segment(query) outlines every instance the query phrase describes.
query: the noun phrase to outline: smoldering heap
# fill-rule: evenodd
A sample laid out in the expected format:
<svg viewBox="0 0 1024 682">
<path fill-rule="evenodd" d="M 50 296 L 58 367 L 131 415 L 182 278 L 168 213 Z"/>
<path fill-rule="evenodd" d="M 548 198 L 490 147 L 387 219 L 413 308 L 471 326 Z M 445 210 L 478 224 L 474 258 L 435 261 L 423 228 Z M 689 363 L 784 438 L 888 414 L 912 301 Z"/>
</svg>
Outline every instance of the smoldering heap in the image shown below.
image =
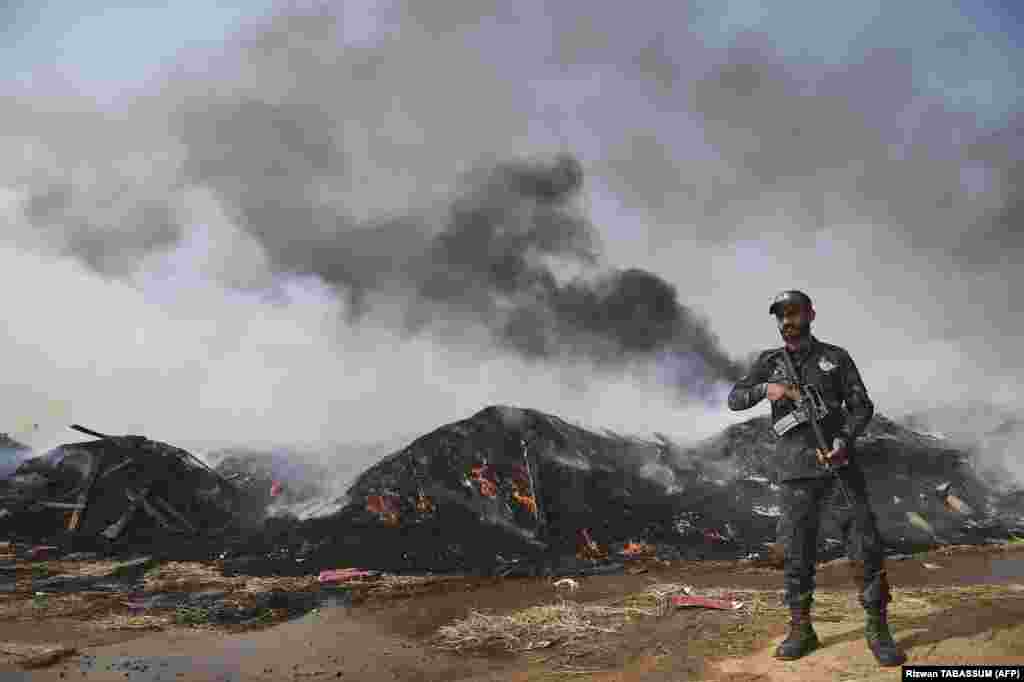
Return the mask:
<svg viewBox="0 0 1024 682">
<path fill-rule="evenodd" d="M 534 410 L 493 405 L 464 420 L 444 426 L 420 438 L 366 470 L 349 489 L 341 512 L 293 524 L 294 542 L 304 545 L 310 565 L 353 565 L 394 570 L 457 570 L 469 567 L 527 565 L 538 561 L 589 562 L 613 560 L 639 542 L 670 558 L 737 558 L 763 551 L 774 540 L 778 511 L 772 463 L 773 439 L 767 417 L 752 418 L 692 447 L 682 448 L 659 436 L 648 440 L 590 431 Z M 1024 510 L 1018 498 L 999 494 L 973 471 L 966 453 L 876 414 L 861 443 L 859 457 L 867 477 L 882 533 L 892 551 L 911 551 L 940 544 L 998 542 L 1024 532 Z M 841 553 L 840 531 L 826 521 L 820 541 L 826 557 Z"/>
<path fill-rule="evenodd" d="M 180 448 L 140 436 L 106 436 L 75 425 L 75 429 L 97 437 L 93 440 L 62 445 L 40 456 L 25 459 L 8 478 L 0 482 L 0 517 L 7 535 L 35 541 L 55 541 L 68 548 L 99 549 L 110 551 L 182 547 L 206 539 L 215 541 L 236 528 L 243 518 L 239 490 L 193 455 Z"/>
</svg>

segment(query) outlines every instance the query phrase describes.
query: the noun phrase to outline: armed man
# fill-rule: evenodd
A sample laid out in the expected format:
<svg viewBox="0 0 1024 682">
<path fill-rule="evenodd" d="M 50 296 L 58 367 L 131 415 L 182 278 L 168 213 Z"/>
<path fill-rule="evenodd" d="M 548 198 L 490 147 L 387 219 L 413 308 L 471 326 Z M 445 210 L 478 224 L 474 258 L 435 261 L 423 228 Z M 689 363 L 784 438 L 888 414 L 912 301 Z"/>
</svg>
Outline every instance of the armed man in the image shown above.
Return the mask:
<svg viewBox="0 0 1024 682">
<path fill-rule="evenodd" d="M 780 488 L 779 540 L 784 550 L 784 601 L 791 611 L 790 632 L 774 654 L 785 661 L 800 658 L 820 646 L 811 621 L 819 525 L 823 511 L 831 514 L 843 532 L 847 553 L 856 568 L 860 602 L 866 613 L 865 639 L 878 662 L 884 666 L 899 666 L 907 659 L 892 638 L 887 622 L 887 605 L 891 597 L 884 566 L 884 548 L 868 498 L 865 478 L 856 460 L 855 444 L 873 416 L 874 407 L 852 357 L 841 347 L 822 342 L 811 334 L 810 326 L 816 315 L 810 298 L 803 292 L 792 290 L 778 294 L 768 310 L 776 319 L 785 346 L 760 353 L 749 373 L 734 386 L 727 401 L 733 411 L 748 410 L 767 398 L 771 403 L 771 418 L 776 437 L 776 480 Z"/>
</svg>

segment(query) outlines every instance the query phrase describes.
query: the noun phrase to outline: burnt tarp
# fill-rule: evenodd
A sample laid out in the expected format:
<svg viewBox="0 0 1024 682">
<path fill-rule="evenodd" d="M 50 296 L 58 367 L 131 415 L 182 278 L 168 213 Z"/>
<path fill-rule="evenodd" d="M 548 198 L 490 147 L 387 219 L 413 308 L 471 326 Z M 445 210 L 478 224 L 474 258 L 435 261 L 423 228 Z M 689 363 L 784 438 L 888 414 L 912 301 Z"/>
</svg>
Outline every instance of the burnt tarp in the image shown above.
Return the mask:
<svg viewBox="0 0 1024 682">
<path fill-rule="evenodd" d="M 41 456 L 25 460 L 0 486 L 0 508 L 7 510 L 4 521 L 6 533 L 35 539 L 54 538 L 74 538 L 86 544 L 95 543 L 108 547 L 164 540 L 170 537 L 197 539 L 218 536 L 235 525 L 239 514 L 238 492 L 229 482 L 185 450 L 140 436 L 104 436 L 95 440 L 62 445 Z"/>
<path fill-rule="evenodd" d="M 627 541 L 642 541 L 687 558 L 745 557 L 774 541 L 779 511 L 772 459 L 775 444 L 766 416 L 738 423 L 710 439 L 683 448 L 660 436 L 644 439 L 587 430 L 536 410 L 491 406 L 464 420 L 446 425 L 418 439 L 363 472 L 348 491 L 347 504 L 340 512 L 302 523 L 298 533 L 338 565 L 387 568 L 443 570 L 578 552 L 584 539 L 612 554 Z M 1004 539 L 1024 530 L 1024 509 L 999 497 L 973 471 L 965 454 L 940 440 L 914 432 L 878 414 L 861 441 L 858 456 L 867 477 L 881 529 L 891 549 L 924 547 L 953 542 L 974 543 Z M 838 529 L 825 523 L 821 540 L 825 554 L 841 552 Z"/>
</svg>

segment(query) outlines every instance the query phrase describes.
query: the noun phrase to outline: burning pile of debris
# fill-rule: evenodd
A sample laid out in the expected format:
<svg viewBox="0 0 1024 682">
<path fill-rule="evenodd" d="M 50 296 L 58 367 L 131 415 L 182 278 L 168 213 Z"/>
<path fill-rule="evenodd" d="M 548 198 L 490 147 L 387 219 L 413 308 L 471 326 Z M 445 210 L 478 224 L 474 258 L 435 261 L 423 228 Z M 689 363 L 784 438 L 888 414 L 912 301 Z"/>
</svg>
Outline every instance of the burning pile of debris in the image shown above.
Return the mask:
<svg viewBox="0 0 1024 682">
<path fill-rule="evenodd" d="M 339 513 L 297 524 L 296 533 L 330 563 L 397 570 L 447 570 L 476 566 L 513 565 L 568 557 L 588 565 L 613 563 L 654 554 L 663 558 L 737 558 L 765 552 L 774 539 L 779 511 L 772 464 L 773 438 L 766 416 L 732 426 L 713 438 L 684 449 L 661 437 L 645 440 L 589 431 L 534 410 L 494 406 L 423 436 L 364 472 L 349 489 L 349 503 Z M 878 415 L 860 443 L 859 453 L 883 534 L 893 551 L 906 552 L 939 544 L 996 542 L 1024 532 L 1024 507 L 1006 504 L 973 472 L 964 453 L 935 438 L 919 434 Z M 842 554 L 839 529 L 825 522 L 820 543 L 826 557 Z"/>
<path fill-rule="evenodd" d="M 341 562 L 356 561 L 361 565 L 404 570 L 426 569 L 439 570 L 514 562 L 543 556 L 576 557 L 583 561 L 607 558 L 609 543 L 642 535 L 647 542 L 695 546 L 702 555 L 731 555 L 742 549 L 746 540 L 730 540 L 716 530 L 733 521 L 732 534 L 743 528 L 749 537 L 765 540 L 774 534 L 774 520 L 762 519 L 742 510 L 728 489 L 711 484 L 697 462 L 672 464 L 673 450 L 668 442 L 651 442 L 588 431 L 534 410 L 492 406 L 463 421 L 440 428 L 386 458 L 359 476 L 348 492 L 350 503 L 339 513 L 304 524 L 301 534 L 309 540 L 329 540 L 322 548 Z M 715 535 L 706 535 L 707 525 L 714 523 Z"/>
<path fill-rule="evenodd" d="M 9 529 L 43 529 L 94 540 L 104 547 L 135 546 L 170 536 L 215 538 L 230 557 L 301 559 L 294 570 L 353 566 L 391 571 L 518 570 L 599 571 L 641 558 L 728 559 L 770 554 L 779 513 L 773 463 L 774 439 L 766 416 L 733 425 L 711 439 L 683 448 L 658 435 L 648 440 L 590 431 L 538 411 L 494 405 L 417 439 L 360 474 L 344 495 L 330 489 L 327 469 L 280 453 L 222 452 L 216 471 L 183 450 L 137 436 L 109 437 L 74 426 L 99 440 L 62 446 L 42 457 L 26 460 L 0 487 L 0 505 Z M 965 451 L 876 415 L 859 445 L 858 458 L 867 478 L 882 533 L 892 551 L 909 552 L 940 544 L 978 544 L 1024 535 L 1024 493 L 997 491 L 976 474 Z M 820 540 L 824 559 L 842 554 L 841 532 L 825 519 Z M 254 532 L 227 535 L 226 530 L 246 528 L 242 520 L 257 521 Z"/>
<path fill-rule="evenodd" d="M 76 425 L 70 427 L 97 440 L 63 445 L 41 456 L 23 461 L 10 477 L 0 483 L 0 503 L 6 535 L 59 542 L 72 539 L 77 547 L 112 549 L 126 545 L 136 546 L 163 542 L 170 537 L 195 539 L 217 537 L 237 524 L 240 505 L 237 489 L 191 454 L 176 447 L 139 436 L 107 436 Z"/>
</svg>

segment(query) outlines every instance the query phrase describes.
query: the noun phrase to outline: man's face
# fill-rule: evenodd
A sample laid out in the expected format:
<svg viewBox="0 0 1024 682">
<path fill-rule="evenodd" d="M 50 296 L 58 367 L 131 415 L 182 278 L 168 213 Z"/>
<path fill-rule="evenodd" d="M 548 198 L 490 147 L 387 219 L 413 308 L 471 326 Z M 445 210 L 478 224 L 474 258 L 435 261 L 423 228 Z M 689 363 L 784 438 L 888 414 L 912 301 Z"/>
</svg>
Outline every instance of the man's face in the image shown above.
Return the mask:
<svg viewBox="0 0 1024 682">
<path fill-rule="evenodd" d="M 809 334 L 810 330 L 810 324 L 814 317 L 814 311 L 798 304 L 790 304 L 783 307 L 777 317 L 780 332 L 785 341 L 795 341 Z"/>
</svg>

